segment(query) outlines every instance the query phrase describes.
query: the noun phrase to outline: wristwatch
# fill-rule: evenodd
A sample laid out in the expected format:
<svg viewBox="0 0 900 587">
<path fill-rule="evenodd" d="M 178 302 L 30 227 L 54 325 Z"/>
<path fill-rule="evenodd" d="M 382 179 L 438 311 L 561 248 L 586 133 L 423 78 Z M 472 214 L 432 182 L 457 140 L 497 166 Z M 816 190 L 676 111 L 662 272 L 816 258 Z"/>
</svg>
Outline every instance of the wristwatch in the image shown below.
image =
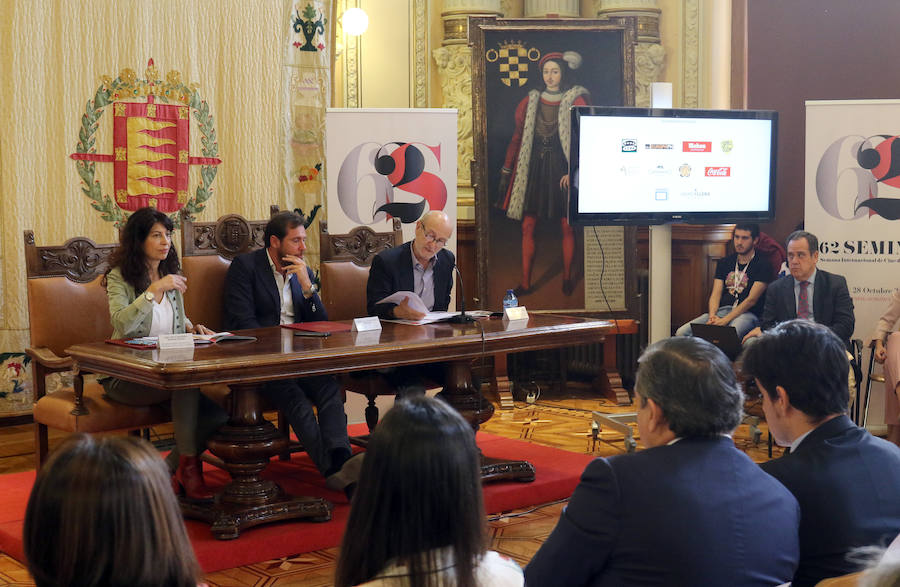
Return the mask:
<svg viewBox="0 0 900 587">
<path fill-rule="evenodd" d="M 319 288 L 317 284 L 313 283 L 309 288 L 309 289 L 302 292 L 304 296 L 308 298 L 313 296 L 314 295 L 319 292 Z"/>
<path fill-rule="evenodd" d="M 154 294 L 148 291 L 147 290 L 144 294 L 144 298 L 149 302 L 153 302 L 155 298 Z"/>
</svg>

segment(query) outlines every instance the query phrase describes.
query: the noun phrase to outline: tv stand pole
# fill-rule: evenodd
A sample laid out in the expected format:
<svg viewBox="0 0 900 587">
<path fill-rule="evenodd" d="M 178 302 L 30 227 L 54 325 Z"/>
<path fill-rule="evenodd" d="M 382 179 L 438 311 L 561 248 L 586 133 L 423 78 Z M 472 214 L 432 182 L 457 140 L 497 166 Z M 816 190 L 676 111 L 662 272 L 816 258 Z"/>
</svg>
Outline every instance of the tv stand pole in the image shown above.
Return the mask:
<svg viewBox="0 0 900 587">
<path fill-rule="evenodd" d="M 672 282 L 671 245 L 671 224 L 649 226 L 649 344 L 671 336 L 671 286 Z M 656 108 L 672 108 L 672 83 L 651 83 L 651 107 Z"/>
</svg>

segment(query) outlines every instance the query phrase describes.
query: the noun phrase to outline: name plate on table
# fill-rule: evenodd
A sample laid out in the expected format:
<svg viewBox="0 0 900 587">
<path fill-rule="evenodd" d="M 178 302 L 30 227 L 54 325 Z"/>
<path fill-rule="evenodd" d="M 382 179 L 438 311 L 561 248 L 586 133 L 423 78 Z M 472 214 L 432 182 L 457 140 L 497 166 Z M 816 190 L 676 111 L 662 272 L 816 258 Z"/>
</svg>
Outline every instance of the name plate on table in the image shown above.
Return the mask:
<svg viewBox="0 0 900 587">
<path fill-rule="evenodd" d="M 194 345 L 193 335 L 189 332 L 184 334 L 160 334 L 158 337 L 158 349 L 162 350 L 175 349 L 193 349 Z"/>
<path fill-rule="evenodd" d="M 528 324 L 528 315 L 526 307 L 522 306 L 516 306 L 518 307 L 504 308 L 504 315 L 502 320 L 505 331 L 525 329 Z"/>
<path fill-rule="evenodd" d="M 528 320 L 528 315 L 527 310 L 525 306 L 515 306 L 517 307 L 505 308 L 504 312 L 503 321 L 511 321 Z"/>
<path fill-rule="evenodd" d="M 189 348 L 174 348 L 153 350 L 152 355 L 154 360 L 161 363 L 172 363 L 189 362 L 193 360 L 194 352 L 194 348 L 193 346 Z"/>
<path fill-rule="evenodd" d="M 380 327 L 378 330 L 366 331 L 359 331 L 352 334 L 354 341 L 354 346 L 366 346 L 375 345 L 380 342 L 381 330 Z"/>
<path fill-rule="evenodd" d="M 382 330 L 380 319 L 376 316 L 371 317 L 357 318 L 353 320 L 353 324 L 351 330 L 353 332 L 359 332 L 378 331 Z"/>
</svg>

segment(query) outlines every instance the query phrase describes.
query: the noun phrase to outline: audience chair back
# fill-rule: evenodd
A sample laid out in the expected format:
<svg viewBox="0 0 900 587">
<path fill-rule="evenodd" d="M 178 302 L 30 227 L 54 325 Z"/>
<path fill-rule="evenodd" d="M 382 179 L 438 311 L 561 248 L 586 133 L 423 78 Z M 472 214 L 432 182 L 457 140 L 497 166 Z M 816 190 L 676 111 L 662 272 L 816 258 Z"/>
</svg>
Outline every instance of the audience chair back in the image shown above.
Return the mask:
<svg viewBox="0 0 900 587">
<path fill-rule="evenodd" d="M 202 324 L 215 331 L 222 331 L 223 297 L 226 275 L 234 256 L 264 247 L 263 237 L 267 220 L 252 221 L 234 213 L 220 217 L 216 222 L 200 222 L 184 221 L 182 229 L 182 271 L 188 278 L 188 288 L 184 295 L 185 313 L 194 324 Z M 278 206 L 271 206 L 271 214 L 278 213 Z"/>
<path fill-rule="evenodd" d="M 72 370 L 73 362 L 65 353 L 73 344 L 104 341 L 112 334 L 106 291 L 103 282 L 109 258 L 118 244 L 97 244 L 88 238 L 75 237 L 58 246 L 36 246 L 34 233 L 27 229 L 24 234 L 29 324 L 31 346 L 25 350 L 32 361 L 34 398 L 33 415 L 34 423 L 36 468 L 40 467 L 47 455 L 48 428 L 74 432 L 92 433 L 119 430 L 136 430 L 169 421 L 168 412 L 158 406 L 142 407 L 125 406 L 108 400 L 101 385 L 84 381 L 83 373 L 74 373 L 73 387 L 62 387 L 48 395 L 46 377 L 52 373 Z"/>
<path fill-rule="evenodd" d="M 320 264 L 321 296 L 331 320 L 343 320 L 367 316 L 366 289 L 371 262 L 378 253 L 403 243 L 403 238 L 400 220 L 394 218 L 392 232 L 376 232 L 366 226 L 358 226 L 346 234 L 329 234 L 326 221 L 320 221 Z"/>
</svg>

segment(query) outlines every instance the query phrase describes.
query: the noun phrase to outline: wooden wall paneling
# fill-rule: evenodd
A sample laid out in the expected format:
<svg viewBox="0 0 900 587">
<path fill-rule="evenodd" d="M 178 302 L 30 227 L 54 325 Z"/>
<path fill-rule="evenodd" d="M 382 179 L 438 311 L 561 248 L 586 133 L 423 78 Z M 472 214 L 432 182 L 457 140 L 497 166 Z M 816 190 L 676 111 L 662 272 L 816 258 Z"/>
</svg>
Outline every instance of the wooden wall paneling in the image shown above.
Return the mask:
<svg viewBox="0 0 900 587">
<path fill-rule="evenodd" d="M 479 307 L 475 300 L 478 280 L 476 261 L 476 228 L 474 220 L 457 220 L 457 248 L 456 257 L 458 266 L 464 282 L 466 307 L 468 310 L 475 309 Z M 457 309 L 459 309 L 459 296 L 457 296 Z M 488 303 L 487 307 L 493 309 L 492 305 Z"/>
<path fill-rule="evenodd" d="M 705 312 L 717 261 L 727 254 L 733 231 L 733 224 L 718 224 L 716 225 L 673 225 L 672 236 L 672 282 L 671 323 L 673 331 L 682 324 Z M 638 229 L 638 253 L 641 267 L 648 268 L 649 231 L 645 226 Z"/>
</svg>

